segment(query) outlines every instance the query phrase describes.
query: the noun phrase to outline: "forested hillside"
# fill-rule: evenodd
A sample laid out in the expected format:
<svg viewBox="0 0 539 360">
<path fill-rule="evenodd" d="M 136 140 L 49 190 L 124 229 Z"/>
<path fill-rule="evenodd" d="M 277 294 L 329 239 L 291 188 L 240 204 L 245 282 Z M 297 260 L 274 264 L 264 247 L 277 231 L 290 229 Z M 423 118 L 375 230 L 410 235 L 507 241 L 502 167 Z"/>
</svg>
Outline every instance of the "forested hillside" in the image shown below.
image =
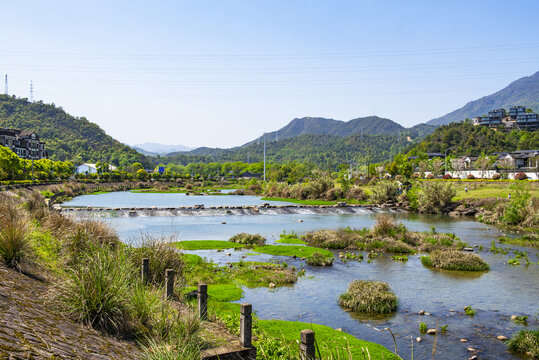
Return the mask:
<svg viewBox="0 0 539 360">
<path fill-rule="evenodd" d="M 50 104 L 45 104 L 41 101 L 32 103 L 25 99 L 12 96 L 0 95 L 0 126 L 4 127 L 35 131 L 42 141 L 46 141 L 46 148 L 52 160 L 71 160 L 75 162 L 95 162 L 102 161 L 109 162 L 115 165 L 129 165 L 135 162 L 149 163 L 147 158 L 133 149 L 121 143 L 105 133 L 100 127 L 84 118 L 75 117 L 68 114 L 60 107 Z"/>
<path fill-rule="evenodd" d="M 332 135 L 314 135 L 306 134 L 292 138 L 284 139 L 277 141 L 267 141 L 266 146 L 267 160 L 280 163 L 294 161 L 315 163 L 320 166 L 336 165 L 351 162 L 377 162 L 387 160 L 403 150 L 410 144 L 407 140 L 405 135 L 355 135 L 344 137 Z M 190 162 L 217 162 L 232 161 L 257 162 L 263 160 L 263 144 L 252 143 L 246 146 L 229 149 L 221 149 L 199 148 L 187 153 L 178 153 L 171 157 L 161 159 L 162 161 L 180 164 L 186 164 Z"/>
<path fill-rule="evenodd" d="M 499 131 L 483 126 L 474 126 L 470 121 L 466 122 L 453 123 L 439 127 L 434 133 L 428 136 L 418 144 L 408 149 L 413 153 L 418 151 L 423 152 L 438 152 L 442 153 L 451 147 L 451 153 L 455 155 L 466 155 L 477 156 L 483 153 L 488 154 L 495 152 L 506 152 L 520 150 L 539 149 L 539 131 L 520 131 L 514 130 L 510 132 Z"/>
</svg>

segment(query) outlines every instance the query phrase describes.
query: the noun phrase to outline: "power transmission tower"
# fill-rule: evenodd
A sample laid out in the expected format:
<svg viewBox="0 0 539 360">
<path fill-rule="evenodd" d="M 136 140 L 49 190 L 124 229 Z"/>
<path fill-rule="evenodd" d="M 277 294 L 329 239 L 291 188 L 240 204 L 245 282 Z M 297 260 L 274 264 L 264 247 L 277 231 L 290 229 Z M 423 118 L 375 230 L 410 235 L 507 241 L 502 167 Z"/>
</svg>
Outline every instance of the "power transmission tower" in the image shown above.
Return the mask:
<svg viewBox="0 0 539 360">
<path fill-rule="evenodd" d="M 4 94 L 7 95 L 8 95 L 8 76 L 6 73 L 5 78 L 5 89 Z"/>
<path fill-rule="evenodd" d="M 32 102 L 34 102 L 33 91 L 33 84 L 31 79 L 30 84 L 30 102 L 34 103 Z"/>
</svg>

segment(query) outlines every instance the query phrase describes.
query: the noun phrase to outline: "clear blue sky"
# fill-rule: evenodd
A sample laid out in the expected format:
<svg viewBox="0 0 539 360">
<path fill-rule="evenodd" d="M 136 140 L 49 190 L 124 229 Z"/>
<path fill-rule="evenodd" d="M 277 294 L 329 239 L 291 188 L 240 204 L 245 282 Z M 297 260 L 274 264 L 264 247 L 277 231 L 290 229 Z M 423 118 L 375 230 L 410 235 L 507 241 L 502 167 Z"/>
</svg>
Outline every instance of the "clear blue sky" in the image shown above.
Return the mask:
<svg viewBox="0 0 539 360">
<path fill-rule="evenodd" d="M 33 79 L 35 99 L 60 105 L 73 115 L 84 116 L 121 141 L 130 144 L 148 141 L 191 146 L 229 147 L 242 144 L 260 135 L 264 130 L 273 131 L 285 125 L 294 117 L 319 116 L 343 120 L 375 114 L 409 126 L 443 115 L 473 100 L 499 90 L 514 80 L 539 71 L 539 0 L 491 1 L 471 0 L 431 1 L 370 0 L 356 1 L 259 1 L 255 0 L 233 1 L 79 1 L 67 0 L 33 1 L 2 1 L 0 13 L 0 75 L 8 74 L 10 94 L 29 98 L 29 82 Z"/>
</svg>

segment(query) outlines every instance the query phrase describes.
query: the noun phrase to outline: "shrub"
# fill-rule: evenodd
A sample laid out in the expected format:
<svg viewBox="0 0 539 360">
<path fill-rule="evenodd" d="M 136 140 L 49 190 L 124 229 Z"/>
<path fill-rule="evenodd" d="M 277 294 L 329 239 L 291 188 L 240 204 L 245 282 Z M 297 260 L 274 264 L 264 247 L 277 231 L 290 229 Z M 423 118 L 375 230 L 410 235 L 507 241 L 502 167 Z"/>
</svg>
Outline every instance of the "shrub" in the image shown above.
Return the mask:
<svg viewBox="0 0 539 360">
<path fill-rule="evenodd" d="M 384 214 L 377 217 L 375 224 L 373 228 L 373 232 L 378 235 L 383 235 L 394 236 L 399 233 L 403 233 L 406 232 L 406 227 L 400 223 L 396 223 L 392 217 Z"/>
<path fill-rule="evenodd" d="M 248 245 L 256 245 L 261 246 L 265 244 L 266 240 L 262 235 L 258 234 L 238 233 L 230 238 L 229 241 L 232 242 Z"/>
<path fill-rule="evenodd" d="M 339 302 L 341 306 L 354 311 L 369 313 L 389 313 L 394 312 L 397 308 L 397 297 L 390 289 L 388 283 L 369 280 L 354 280 L 349 286 L 348 290 L 340 296 Z"/>
<path fill-rule="evenodd" d="M 417 198 L 418 210 L 425 213 L 441 213 L 446 206 L 450 203 L 452 199 L 456 194 L 456 192 L 450 183 L 436 182 L 424 182 L 418 191 Z"/>
<path fill-rule="evenodd" d="M 467 179 L 471 180 L 476 178 L 475 177 L 473 174 L 469 174 L 468 176 L 467 174 Z"/>
<path fill-rule="evenodd" d="M 452 176 L 449 174 L 445 174 L 443 177 L 443 179 L 448 180 L 448 179 L 452 179 Z"/>
<path fill-rule="evenodd" d="M 381 204 L 385 203 L 389 201 L 396 201 L 397 197 L 398 197 L 399 187 L 398 183 L 393 181 L 380 181 L 371 188 L 372 192 L 371 199 L 374 203 Z"/>
<path fill-rule="evenodd" d="M 61 280 L 56 286 L 54 293 L 62 311 L 68 316 L 93 328 L 115 334 L 123 332 L 129 328 L 129 297 L 130 285 L 134 271 L 132 264 L 123 250 L 114 250 L 104 246 L 94 246 L 86 252 L 80 261 L 67 270 L 65 279 Z"/>
<path fill-rule="evenodd" d="M 363 201 L 367 200 L 368 196 L 365 193 L 360 187 L 356 186 L 350 188 L 346 195 L 346 199 L 349 200 L 354 200 Z"/>
<path fill-rule="evenodd" d="M 33 251 L 28 234 L 28 221 L 12 201 L 7 201 L 0 204 L 0 256 L 8 267 L 20 270 L 22 263 L 32 257 Z"/>
<path fill-rule="evenodd" d="M 527 218 L 529 214 L 529 210 L 532 210 L 532 215 L 534 212 L 528 205 L 531 195 L 528 186 L 524 183 L 515 183 L 510 186 L 510 190 L 513 190 L 512 194 L 511 199 L 504 212 L 502 217 L 502 221 L 510 225 L 517 225 L 523 222 Z"/>
<path fill-rule="evenodd" d="M 493 180 L 497 180 L 501 179 L 501 175 L 497 173 L 493 174 L 492 178 Z"/>
<path fill-rule="evenodd" d="M 508 344 L 509 350 L 515 353 L 520 354 L 527 354 L 533 358 L 539 358 L 539 330 L 521 330 L 509 340 Z"/>
<path fill-rule="evenodd" d="M 421 322 L 419 325 L 419 329 L 421 333 L 426 333 L 428 329 L 427 325 L 425 324 L 427 323 Z"/>
<path fill-rule="evenodd" d="M 446 251 L 433 251 L 430 256 L 421 256 L 421 262 L 426 266 L 448 270 L 475 271 L 484 271 L 489 270 L 489 265 L 478 256 L 474 254 L 453 250 Z"/>
<path fill-rule="evenodd" d="M 528 178 L 526 174 L 523 172 L 519 172 L 514 176 L 515 180 L 526 180 Z"/>
<path fill-rule="evenodd" d="M 306 263 L 313 266 L 331 266 L 333 262 L 333 258 L 327 258 L 319 252 L 316 252 L 306 259 Z"/>
</svg>

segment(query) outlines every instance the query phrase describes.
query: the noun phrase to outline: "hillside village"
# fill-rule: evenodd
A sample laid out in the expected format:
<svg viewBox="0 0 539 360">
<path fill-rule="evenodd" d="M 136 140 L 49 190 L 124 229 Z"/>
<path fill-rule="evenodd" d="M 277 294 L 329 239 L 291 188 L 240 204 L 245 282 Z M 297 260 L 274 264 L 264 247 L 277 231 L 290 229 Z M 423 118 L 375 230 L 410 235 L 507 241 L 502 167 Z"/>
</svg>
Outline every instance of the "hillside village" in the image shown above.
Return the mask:
<svg viewBox="0 0 539 360">
<path fill-rule="evenodd" d="M 528 109 L 524 106 L 513 106 L 507 111 L 504 109 L 498 109 L 489 111 L 487 115 L 476 117 L 473 120 L 474 125 L 479 126 L 486 126 L 493 128 L 509 131 L 515 129 L 533 131 L 539 129 L 539 114 L 535 113 L 530 109 Z"/>
</svg>

